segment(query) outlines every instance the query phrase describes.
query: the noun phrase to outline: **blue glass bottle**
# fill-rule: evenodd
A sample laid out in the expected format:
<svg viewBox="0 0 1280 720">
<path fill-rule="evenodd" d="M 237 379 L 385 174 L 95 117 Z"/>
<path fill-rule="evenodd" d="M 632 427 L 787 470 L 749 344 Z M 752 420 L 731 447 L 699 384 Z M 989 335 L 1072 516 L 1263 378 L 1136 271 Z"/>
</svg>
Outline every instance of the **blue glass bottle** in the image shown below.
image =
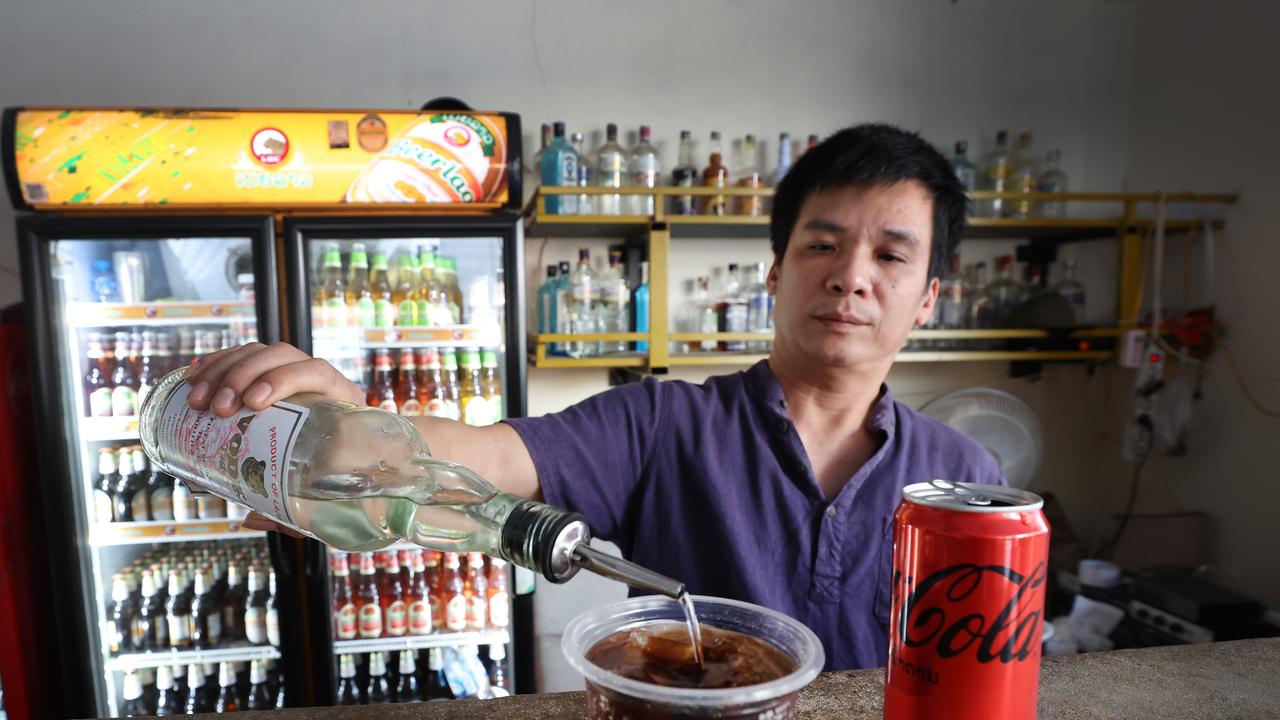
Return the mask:
<svg viewBox="0 0 1280 720">
<path fill-rule="evenodd" d="M 577 153 L 565 138 L 565 123 L 556 121 L 553 125 L 553 138 L 551 144 L 541 153 L 541 177 L 543 186 L 554 187 L 573 186 L 577 184 L 579 165 L 581 161 Z M 577 197 L 569 195 L 547 195 L 545 205 L 547 214 L 577 214 Z"/>
<path fill-rule="evenodd" d="M 641 284 L 635 289 L 632 302 L 635 315 L 634 331 L 638 333 L 649 333 L 650 320 L 649 263 L 646 261 L 641 263 Z M 640 352 L 647 352 L 650 344 L 646 341 L 637 341 L 636 350 Z"/>
</svg>

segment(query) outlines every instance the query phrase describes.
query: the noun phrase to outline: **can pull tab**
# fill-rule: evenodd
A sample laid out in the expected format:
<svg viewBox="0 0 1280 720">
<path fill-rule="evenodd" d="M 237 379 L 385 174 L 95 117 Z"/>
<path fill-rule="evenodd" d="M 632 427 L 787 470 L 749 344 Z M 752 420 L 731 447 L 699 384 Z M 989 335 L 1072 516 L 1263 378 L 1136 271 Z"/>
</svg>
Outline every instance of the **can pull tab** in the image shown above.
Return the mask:
<svg viewBox="0 0 1280 720">
<path fill-rule="evenodd" d="M 992 500 L 986 496 L 946 480 L 934 479 L 929 482 L 934 488 L 948 495 L 956 498 L 968 505 L 985 507 L 992 505 Z"/>
</svg>

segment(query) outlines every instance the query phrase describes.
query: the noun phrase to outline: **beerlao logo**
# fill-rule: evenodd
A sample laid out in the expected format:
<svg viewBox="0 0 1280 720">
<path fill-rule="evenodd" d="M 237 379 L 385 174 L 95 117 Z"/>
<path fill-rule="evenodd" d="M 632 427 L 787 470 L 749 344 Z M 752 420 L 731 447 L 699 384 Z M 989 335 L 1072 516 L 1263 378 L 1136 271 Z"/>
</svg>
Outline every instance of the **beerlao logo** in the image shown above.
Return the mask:
<svg viewBox="0 0 1280 720">
<path fill-rule="evenodd" d="M 909 577 L 902 583 L 901 572 L 895 572 L 895 592 L 910 592 L 898 620 L 898 635 L 905 647 L 916 648 L 932 646 L 935 657 L 945 660 L 971 652 L 978 663 L 984 664 L 997 661 L 1003 664 L 1026 661 L 1037 653 L 1041 641 L 1046 575 L 1046 566 L 1041 562 L 1025 575 L 1009 567 L 968 563 L 945 567 L 931 574 L 910 589 L 914 579 Z M 992 598 L 1007 598 L 995 617 L 988 617 L 981 607 L 994 605 Z"/>
<path fill-rule="evenodd" d="M 263 165 L 272 166 L 279 164 L 286 158 L 289 150 L 289 142 L 286 135 L 279 129 L 271 127 L 267 127 L 257 131 L 251 138 L 251 151 L 256 160 Z"/>
<path fill-rule="evenodd" d="M 459 148 L 464 147 L 470 143 L 472 139 L 471 134 L 465 127 L 459 126 L 455 126 L 446 130 L 443 136 L 446 142 L 455 147 Z"/>
</svg>

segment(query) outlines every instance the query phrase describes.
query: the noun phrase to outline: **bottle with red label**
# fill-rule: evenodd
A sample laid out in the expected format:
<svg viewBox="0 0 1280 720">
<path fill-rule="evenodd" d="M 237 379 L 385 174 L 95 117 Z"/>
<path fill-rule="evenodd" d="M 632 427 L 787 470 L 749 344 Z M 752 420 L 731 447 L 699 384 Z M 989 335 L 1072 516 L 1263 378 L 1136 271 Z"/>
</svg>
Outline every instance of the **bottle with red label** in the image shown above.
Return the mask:
<svg viewBox="0 0 1280 720">
<path fill-rule="evenodd" d="M 385 635 L 390 636 L 402 636 L 406 634 L 408 622 L 408 610 L 404 588 L 401 582 L 399 562 L 395 552 L 386 552 L 384 560 L 384 569 L 382 575 L 385 589 L 380 598 L 385 620 Z"/>
<path fill-rule="evenodd" d="M 435 619 L 431 611 L 431 599 L 432 591 L 427 582 L 424 554 L 421 550 L 410 553 L 413 570 L 407 592 L 408 598 L 408 634 L 413 635 L 425 635 L 430 633 Z"/>
<path fill-rule="evenodd" d="M 434 349 L 427 349 L 420 358 L 421 378 L 418 388 L 423 414 L 434 417 L 452 418 L 456 408 L 451 407 L 448 392 L 448 388 L 443 376 L 440 352 Z"/>
<path fill-rule="evenodd" d="M 465 585 L 458 553 L 446 552 L 444 556 L 440 590 L 440 600 L 443 610 L 443 630 L 450 632 L 463 632 L 467 626 L 467 598 L 465 592 Z"/>
<path fill-rule="evenodd" d="M 497 629 L 504 629 L 510 626 L 509 564 L 501 558 L 489 557 L 488 587 L 488 607 L 490 627 Z"/>
<path fill-rule="evenodd" d="M 88 415 L 92 417 L 110 417 L 112 413 L 112 377 L 115 370 L 114 353 L 107 349 L 100 334 L 94 333 L 89 336 L 87 356 L 88 360 L 88 370 L 84 378 L 84 389 L 86 396 Z"/>
<path fill-rule="evenodd" d="M 352 587 L 347 556 L 341 553 L 334 553 L 331 560 L 332 574 L 332 589 L 334 628 L 335 640 L 351 640 L 356 639 L 358 632 L 356 607 Z"/>
<path fill-rule="evenodd" d="M 466 630 L 480 631 L 485 629 L 488 621 L 488 585 L 483 553 L 478 552 L 472 552 L 467 554 L 467 564 L 464 583 L 464 593 L 467 599 L 466 624 Z"/>
<path fill-rule="evenodd" d="M 374 407 L 378 407 L 393 413 L 398 411 L 393 373 L 393 368 L 389 351 L 382 348 L 376 352 L 373 377 L 367 393 L 367 405 Z"/>
<path fill-rule="evenodd" d="M 441 601 L 441 583 L 442 575 L 440 571 L 441 553 L 433 550 L 427 550 L 423 552 L 424 568 L 424 580 L 427 590 L 427 604 L 432 622 L 438 631 L 444 627 L 443 605 Z"/>
<path fill-rule="evenodd" d="M 419 399 L 418 376 L 413 349 L 403 349 L 400 354 L 399 365 L 399 376 L 395 392 L 396 401 L 399 407 L 399 414 L 403 416 L 419 416 L 424 415 L 422 405 Z"/>
<path fill-rule="evenodd" d="M 365 552 L 360 554 L 360 576 L 356 593 L 356 605 L 358 629 L 358 637 L 364 639 L 381 637 L 384 632 L 384 625 L 374 553 Z"/>
<path fill-rule="evenodd" d="M 400 580 L 406 594 L 410 592 L 412 580 L 413 567 L 412 562 L 412 552 L 409 550 L 399 550 L 397 554 L 400 570 Z"/>
</svg>

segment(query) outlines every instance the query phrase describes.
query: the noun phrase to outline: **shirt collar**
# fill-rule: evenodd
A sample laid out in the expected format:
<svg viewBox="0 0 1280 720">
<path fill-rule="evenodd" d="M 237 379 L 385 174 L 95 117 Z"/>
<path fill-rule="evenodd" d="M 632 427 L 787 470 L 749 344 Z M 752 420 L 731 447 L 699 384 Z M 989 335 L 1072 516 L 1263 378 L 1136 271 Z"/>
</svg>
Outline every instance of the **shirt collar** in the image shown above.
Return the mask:
<svg viewBox="0 0 1280 720">
<path fill-rule="evenodd" d="M 767 360 L 762 360 L 750 368 L 745 374 L 746 386 L 761 408 L 766 412 L 787 417 L 787 407 L 784 393 Z M 892 440 L 896 430 L 896 414 L 894 410 L 894 400 L 888 385 L 882 383 L 879 396 L 869 412 L 867 426 L 870 431 L 885 433 L 885 440 Z"/>
</svg>

